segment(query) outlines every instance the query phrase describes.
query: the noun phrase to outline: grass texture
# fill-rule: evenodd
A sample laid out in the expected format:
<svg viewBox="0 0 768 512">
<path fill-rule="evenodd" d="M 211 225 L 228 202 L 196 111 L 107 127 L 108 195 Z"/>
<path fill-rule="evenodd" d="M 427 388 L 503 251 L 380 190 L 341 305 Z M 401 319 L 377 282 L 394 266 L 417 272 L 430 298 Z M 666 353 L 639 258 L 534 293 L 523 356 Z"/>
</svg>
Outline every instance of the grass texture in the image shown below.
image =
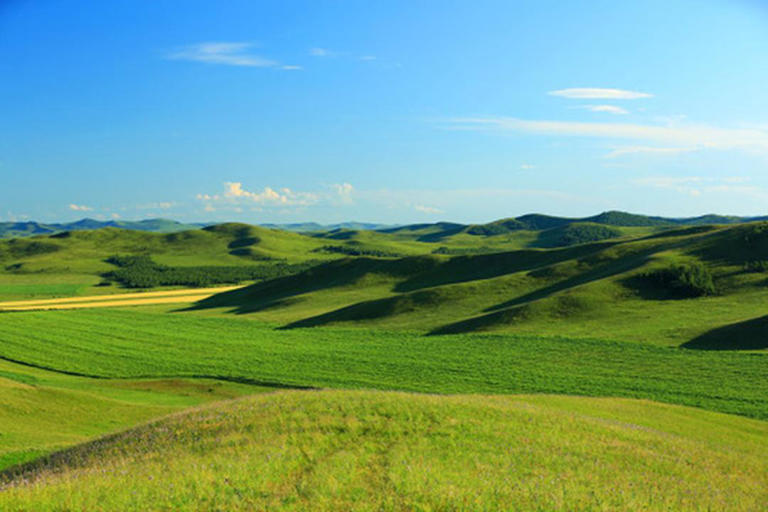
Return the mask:
<svg viewBox="0 0 768 512">
<path fill-rule="evenodd" d="M 108 309 L 0 313 L 0 357 L 59 371 L 106 378 L 152 378 L 205 377 L 264 384 L 344 388 L 369 388 L 444 393 L 557 393 L 645 398 L 768 419 L 768 360 L 764 354 L 693 350 L 614 341 L 521 335 L 474 335 L 422 336 L 414 333 L 346 328 L 279 329 L 245 318 L 205 316 L 148 309 Z"/>
<path fill-rule="evenodd" d="M 768 499 L 768 424 L 743 418 L 637 400 L 538 396 L 432 396 L 397 393 L 340 391 L 294 391 L 256 396 L 203 407 L 60 453 L 5 475 L 5 488 L 0 493 L 0 508 L 7 511 L 102 510 L 108 511 L 287 510 L 353 510 L 357 511 L 438 510 L 644 510 L 651 511 L 692 510 L 745 511 L 762 509 Z"/>
</svg>

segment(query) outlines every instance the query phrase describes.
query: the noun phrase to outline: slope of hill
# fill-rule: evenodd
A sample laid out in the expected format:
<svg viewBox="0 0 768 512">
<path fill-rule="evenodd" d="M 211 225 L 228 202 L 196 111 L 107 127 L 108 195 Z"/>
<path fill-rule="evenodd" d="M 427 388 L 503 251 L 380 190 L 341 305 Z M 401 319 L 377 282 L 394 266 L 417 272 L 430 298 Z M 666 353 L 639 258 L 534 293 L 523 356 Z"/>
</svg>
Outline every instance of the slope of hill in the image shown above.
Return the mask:
<svg viewBox="0 0 768 512">
<path fill-rule="evenodd" d="M 652 343 L 682 345 L 710 331 L 763 316 L 768 293 L 762 261 L 768 261 L 768 230 L 765 223 L 757 223 L 715 228 L 704 226 L 667 231 L 658 235 L 632 239 L 613 239 L 551 250 L 527 250 L 447 257 L 433 255 L 390 260 L 363 258 L 339 260 L 295 275 L 207 299 L 196 306 L 202 309 L 215 308 L 251 313 L 262 319 L 295 327 L 339 324 L 393 328 L 445 333 L 488 330 L 630 339 Z M 706 276 L 715 292 L 703 291 L 698 298 L 685 298 L 675 291 L 687 285 L 675 279 L 689 279 L 686 268 Z M 720 335 L 720 348 L 768 348 L 762 338 L 736 340 Z M 599 225 L 582 225 L 590 228 L 581 235 L 594 235 L 592 227 L 605 228 Z M 664 273 L 672 273 L 671 281 L 656 278 Z M 552 230 L 569 230 L 579 225 L 574 224 Z"/>
<path fill-rule="evenodd" d="M 765 220 L 761 217 L 747 217 L 725 216 L 712 214 L 689 218 L 669 218 L 641 215 L 618 211 L 608 211 L 597 215 L 581 218 L 570 218 L 544 215 L 540 214 L 529 214 L 514 218 L 506 218 L 483 224 L 464 225 L 441 222 L 432 224 L 418 224 L 403 226 L 397 228 L 380 230 L 387 233 L 411 234 L 415 236 L 430 234 L 435 238 L 438 234 L 442 237 L 463 233 L 480 236 L 489 236 L 507 234 L 512 234 L 519 231 L 541 231 L 564 227 L 568 225 L 588 223 L 615 227 L 636 228 L 640 227 L 661 229 L 684 225 L 737 224 Z"/>
<path fill-rule="evenodd" d="M 161 509 L 186 510 L 440 510 L 466 506 L 475 510 L 760 510 L 768 498 L 768 423 L 644 401 L 545 396 L 434 396 L 397 393 L 333 391 L 314 392 L 286 391 L 211 405 L 67 450 L 4 474 L 0 500 L 3 510 L 138 510 Z"/>
<path fill-rule="evenodd" d="M 218 400 L 259 392 L 265 389 L 257 386 L 211 379 L 167 378 L 151 379 L 96 379 L 41 369 L 0 359 L 0 395 L 2 399 L 0 410 L 0 470 L 119 429 L 123 429 L 158 416 L 209 401 Z"/>
<path fill-rule="evenodd" d="M 483 224 L 469 225 L 447 222 L 393 226 L 375 223 L 347 222 L 325 225 L 314 222 L 279 224 L 269 223 L 261 224 L 262 227 L 300 233 L 326 233 L 339 230 L 370 231 L 405 236 L 427 242 L 433 242 L 460 233 L 467 233 L 478 236 L 489 236 L 507 234 L 522 230 L 541 231 L 577 223 L 589 223 L 620 227 L 636 227 L 659 228 L 683 225 L 730 224 L 767 220 L 763 217 L 741 217 L 710 214 L 689 218 L 669 218 L 641 215 L 618 211 L 610 211 L 589 217 L 571 218 L 534 214 L 529 214 L 514 218 L 502 219 Z M 124 221 L 118 220 L 102 221 L 87 218 L 70 223 L 10 222 L 0 222 L 0 238 L 8 238 L 39 235 L 78 230 L 94 230 L 107 227 L 164 233 L 184 231 L 214 225 L 213 223 L 183 223 L 166 219 L 149 219 L 137 221 Z"/>
<path fill-rule="evenodd" d="M 338 256 L 311 252 L 323 246 L 322 242 L 298 234 L 239 224 L 226 224 L 208 228 L 165 234 L 113 228 L 95 230 L 67 231 L 51 235 L 0 241 L 0 298 L 11 300 L 17 298 L 51 297 L 81 294 L 111 293 L 117 290 L 115 286 L 97 286 L 110 283 L 103 276 L 118 269 L 110 258 L 117 255 L 149 258 L 157 264 L 173 267 L 231 267 L 305 262 L 312 260 L 323 260 Z"/>
</svg>

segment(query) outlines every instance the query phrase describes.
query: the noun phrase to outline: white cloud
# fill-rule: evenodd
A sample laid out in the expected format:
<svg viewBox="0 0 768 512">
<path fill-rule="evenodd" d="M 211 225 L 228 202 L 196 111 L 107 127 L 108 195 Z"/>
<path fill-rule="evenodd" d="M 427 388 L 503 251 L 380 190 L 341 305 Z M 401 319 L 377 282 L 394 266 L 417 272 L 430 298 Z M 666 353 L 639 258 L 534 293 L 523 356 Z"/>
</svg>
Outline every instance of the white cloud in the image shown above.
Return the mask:
<svg viewBox="0 0 768 512">
<path fill-rule="evenodd" d="M 224 208 L 236 211 L 240 205 L 249 205 L 252 210 L 255 208 L 259 211 L 266 208 L 283 210 L 287 208 L 308 207 L 318 205 L 344 205 L 353 203 L 354 188 L 350 183 L 332 184 L 324 191 L 313 192 L 295 191 L 285 187 L 277 189 L 267 186 L 260 190 L 254 191 L 244 189 L 242 182 L 224 182 L 224 192 L 217 194 L 211 194 L 201 193 L 196 195 L 196 199 L 205 203 L 207 211 Z"/>
<path fill-rule="evenodd" d="M 626 146 L 624 147 L 619 147 L 604 156 L 607 158 L 614 158 L 626 155 L 637 154 L 666 155 L 689 152 L 696 151 L 696 148 L 672 147 L 633 146 Z"/>
<path fill-rule="evenodd" d="M 359 60 L 364 61 L 373 61 L 377 59 L 377 57 L 376 56 L 368 55 L 364 55 L 359 58 Z"/>
<path fill-rule="evenodd" d="M 696 149 L 741 150 L 768 151 L 768 131 L 756 128 L 723 128 L 699 124 L 672 123 L 665 125 L 653 125 L 622 123 L 601 123 L 537 120 L 527 120 L 505 117 L 491 117 L 489 118 L 456 118 L 448 120 L 448 128 L 468 130 L 491 130 L 501 132 L 512 132 L 554 136 L 568 136 L 632 140 L 665 144 L 676 149 L 680 147 Z"/>
<path fill-rule="evenodd" d="M 253 43 L 235 42 L 205 42 L 186 46 L 177 51 L 172 53 L 167 56 L 168 59 L 177 60 L 182 60 L 234 66 L 257 67 L 272 67 L 277 65 L 277 62 L 248 52 L 253 47 Z"/>
<path fill-rule="evenodd" d="M 525 163 L 520 166 L 520 169 L 525 170 L 530 170 L 535 168 L 535 165 Z"/>
<path fill-rule="evenodd" d="M 341 202 L 345 203 L 349 203 L 353 202 L 352 195 L 354 192 L 354 187 L 350 184 L 345 182 L 341 184 L 335 184 L 331 185 L 331 189 L 335 192 Z"/>
<path fill-rule="evenodd" d="M 335 55 L 333 54 L 335 53 L 327 49 L 316 47 L 312 48 L 310 48 L 309 53 L 309 55 L 316 57 L 327 57 Z"/>
<path fill-rule="evenodd" d="M 698 176 L 684 177 L 660 176 L 654 176 L 633 180 L 633 184 L 662 189 L 671 190 L 685 194 L 696 196 L 701 194 L 700 185 L 709 179 Z"/>
<path fill-rule="evenodd" d="M 433 207 L 421 205 L 415 205 L 414 209 L 423 213 L 430 214 L 441 214 L 445 213 L 443 210 Z"/>
<path fill-rule="evenodd" d="M 171 209 L 178 204 L 174 202 L 164 201 L 166 202 L 158 202 L 135 205 L 135 209 L 141 210 L 156 209 L 160 209 L 164 210 Z"/>
<path fill-rule="evenodd" d="M 302 66 L 294 65 L 285 65 L 281 66 L 281 69 L 286 70 L 303 70 L 303 68 Z"/>
<path fill-rule="evenodd" d="M 294 192 L 287 188 L 282 188 L 277 191 L 270 187 L 264 187 L 263 191 L 254 192 L 243 189 L 241 182 L 225 182 L 225 187 L 224 198 L 233 199 L 242 199 L 262 204 L 281 205 L 307 205 L 312 204 L 317 201 L 317 195 L 310 193 Z"/>
<path fill-rule="evenodd" d="M 593 112 L 604 113 L 608 113 L 616 115 L 624 115 L 629 114 L 629 111 L 623 108 L 617 106 L 611 105 L 585 105 L 583 106 L 579 107 Z"/>
<path fill-rule="evenodd" d="M 648 98 L 653 96 L 652 94 L 641 92 L 627 90 L 608 88 L 569 88 L 566 89 L 550 91 L 549 95 L 557 96 L 572 99 L 612 99 L 616 100 L 625 99 L 633 99 Z"/>
<path fill-rule="evenodd" d="M 734 176 L 718 178 L 695 176 L 684 177 L 670 176 L 654 176 L 632 180 L 633 185 L 647 186 L 660 189 L 669 190 L 696 197 L 706 194 L 720 193 L 745 195 L 762 199 L 768 198 L 768 191 L 756 186 L 733 184 L 747 182 L 750 178 Z"/>
<path fill-rule="evenodd" d="M 92 211 L 93 209 L 94 208 L 88 206 L 82 205 L 73 204 L 69 204 L 68 206 L 70 210 L 77 211 Z"/>
</svg>

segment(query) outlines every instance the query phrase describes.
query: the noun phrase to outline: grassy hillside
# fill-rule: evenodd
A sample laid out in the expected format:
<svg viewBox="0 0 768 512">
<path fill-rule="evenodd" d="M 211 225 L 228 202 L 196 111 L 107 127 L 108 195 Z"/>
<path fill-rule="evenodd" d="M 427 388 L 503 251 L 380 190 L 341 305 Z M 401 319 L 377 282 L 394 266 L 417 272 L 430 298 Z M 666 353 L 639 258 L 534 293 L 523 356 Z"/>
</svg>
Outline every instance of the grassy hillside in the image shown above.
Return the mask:
<svg viewBox="0 0 768 512">
<path fill-rule="evenodd" d="M 1 474 L 0 510 L 115 509 L 347 509 L 353 503 L 371 509 L 511 508 L 538 509 L 750 510 L 766 502 L 766 424 L 745 418 L 768 420 L 768 315 L 768 223 L 703 226 L 611 212 L 585 220 L 532 215 L 474 227 L 443 223 L 374 231 L 345 227 L 307 235 L 235 223 L 167 234 L 113 228 L 75 231 L 0 241 L 0 300 L 117 292 L 125 286 L 199 285 L 246 279 L 259 282 L 210 297 L 189 307 L 162 305 L 116 308 L 0 313 L 0 469 L 29 461 L 29 465 Z M 571 396 L 423 396 L 362 391 L 292 392 L 216 405 L 88 444 L 90 440 L 202 402 L 281 388 L 347 389 L 439 393 L 545 393 Z M 64 447 L 61 455 L 40 458 Z"/>
<path fill-rule="evenodd" d="M 547 250 L 525 250 L 451 256 L 433 255 L 397 259 L 349 258 L 332 262 L 292 276 L 212 297 L 199 304 L 197 308 L 245 313 L 290 327 L 299 326 L 341 325 L 403 329 L 435 333 L 495 331 L 633 340 L 662 345 L 684 345 L 692 348 L 765 349 L 768 345 L 756 326 L 765 314 L 764 305 L 768 296 L 768 223 L 756 223 L 725 227 L 700 226 L 678 229 L 632 239 L 618 238 Z M 561 236 L 601 237 L 604 226 L 589 224 L 573 224 L 548 230 Z M 695 269 L 709 284 L 705 294 L 680 294 L 688 287 L 686 269 Z M 692 342 L 703 336 L 707 342 Z"/>
<path fill-rule="evenodd" d="M 224 399 L 269 389 L 251 385 L 208 379 L 171 378 L 159 379 L 95 379 L 48 371 L 0 359 L 0 395 L 2 399 L 0 410 L 0 469 L 29 460 L 52 451 L 86 441 L 94 437 L 126 428 L 158 416 L 208 401 Z"/>
<path fill-rule="evenodd" d="M 543 396 L 430 396 L 396 393 L 327 391 L 323 392 L 280 392 L 208 406 L 66 451 L 6 475 L 0 501 L 2 510 L 276 510 L 745 510 L 760 510 L 768 499 L 768 423 L 644 401 Z"/>
<path fill-rule="evenodd" d="M 103 274 L 117 271 L 117 266 L 107 261 L 114 256 L 148 256 L 159 265 L 174 267 L 231 267 L 273 264 L 292 264 L 314 260 L 327 260 L 338 256 L 312 251 L 323 246 L 322 242 L 298 234 L 239 224 L 224 224 L 203 229 L 165 234 L 109 228 L 90 231 L 71 231 L 47 236 L 0 241 L 0 298 L 5 299 L 59 296 L 78 294 L 109 293 L 119 291 L 116 286 L 96 286 L 104 283 Z"/>
<path fill-rule="evenodd" d="M 765 313 L 762 305 L 768 297 L 768 234 L 765 223 L 685 227 L 649 233 L 646 227 L 611 227 L 593 223 L 568 223 L 538 231 L 517 231 L 515 235 L 478 236 L 460 232 L 428 242 L 416 239 L 456 228 L 445 224 L 437 233 L 421 226 L 414 231 L 402 228 L 385 233 L 342 229 L 310 236 L 240 224 L 225 224 L 182 233 L 162 234 L 110 229 L 78 232 L 0 242 L 0 300 L 115 292 L 126 286 L 205 285 L 287 276 L 203 301 L 198 308 L 251 314 L 260 319 L 288 326 L 344 325 L 414 330 L 426 333 L 493 331 L 635 340 L 662 345 L 684 345 L 692 348 L 765 349 L 766 343 L 756 326 Z M 707 292 L 694 299 L 678 292 L 686 287 L 683 268 L 699 269 L 710 284 Z M 115 255 L 145 258 L 148 263 L 137 269 L 117 267 Z M 554 219 L 531 215 L 527 221 L 542 226 L 554 226 Z M 550 249 L 508 249 L 523 244 L 521 239 Z M 748 335 L 733 337 L 733 331 Z"/>
<path fill-rule="evenodd" d="M 246 380 L 253 383 L 319 387 L 396 389 L 410 391 L 449 393 L 521 393 L 538 392 L 645 398 L 768 419 L 768 368 L 764 356 L 734 352 L 689 350 L 625 342 L 557 337 L 492 335 L 421 336 L 414 333 L 359 329 L 278 329 L 241 317 L 204 316 L 190 313 L 168 313 L 166 308 L 149 308 L 0 313 L 0 356 L 53 370 L 107 378 L 142 378 L 201 377 Z"/>
<path fill-rule="evenodd" d="M 330 260 L 353 256 L 392 258 L 435 253 L 445 254 L 484 253 L 504 251 L 529 245 L 542 246 L 571 245 L 606 237 L 588 225 L 566 227 L 567 233 L 523 231 L 510 235 L 483 237 L 480 245 L 477 237 L 459 231 L 451 236 L 415 235 L 411 230 L 384 232 L 343 228 L 309 235 L 236 223 L 215 225 L 204 228 L 164 234 L 148 232 L 149 228 L 162 229 L 162 220 L 140 222 L 144 231 L 117 228 L 89 229 L 93 223 L 86 220 L 76 224 L 78 230 L 0 241 L 0 299 L 51 297 L 75 294 L 110 293 L 116 291 L 102 275 L 117 270 L 108 261 L 114 256 L 149 257 L 158 265 L 168 267 L 227 267 L 257 265 L 292 264 Z M 610 236 L 630 236 L 639 234 L 615 231 Z M 206 279 L 207 284 L 218 281 Z"/>
</svg>

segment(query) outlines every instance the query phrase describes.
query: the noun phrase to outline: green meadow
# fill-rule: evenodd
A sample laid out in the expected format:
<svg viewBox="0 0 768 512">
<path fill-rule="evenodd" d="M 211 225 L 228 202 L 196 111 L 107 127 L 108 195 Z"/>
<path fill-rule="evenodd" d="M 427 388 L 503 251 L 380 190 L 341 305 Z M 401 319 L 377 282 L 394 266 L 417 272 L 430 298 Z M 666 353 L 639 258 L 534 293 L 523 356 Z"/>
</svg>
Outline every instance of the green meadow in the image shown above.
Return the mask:
<svg viewBox="0 0 768 512">
<path fill-rule="evenodd" d="M 470 395 L 444 396 L 363 391 L 281 391 L 198 408 L 44 458 L 19 470 L 0 493 L 0 505 L 5 510 L 132 510 L 358 510 L 362 511 L 431 510 L 762 510 L 768 498 L 768 423 L 701 410 L 637 400 L 529 395 L 506 396 Z"/>
<path fill-rule="evenodd" d="M 445 335 L 425 336 L 412 332 L 341 328 L 281 329 L 249 319 L 210 317 L 140 308 L 6 313 L 0 316 L 3 338 L 0 357 L 42 368 L 97 378 L 152 378 L 203 377 L 266 385 L 284 385 L 313 387 L 392 389 L 433 393 L 527 393 L 536 392 L 645 398 L 768 419 L 768 368 L 762 355 L 723 351 L 702 351 L 596 339 L 508 335 Z"/>
<path fill-rule="evenodd" d="M 168 234 L 112 228 L 66 232 L 0 241 L 0 301 L 68 297 L 239 283 L 244 287 L 219 293 L 196 303 L 78 310 L 0 312 L 0 510 L 501 510 L 762 510 L 767 501 L 768 409 L 768 224 L 687 225 L 611 212 L 585 220 L 535 216 L 470 226 L 442 223 L 371 231 L 346 229 L 298 233 L 234 223 Z"/>
</svg>

